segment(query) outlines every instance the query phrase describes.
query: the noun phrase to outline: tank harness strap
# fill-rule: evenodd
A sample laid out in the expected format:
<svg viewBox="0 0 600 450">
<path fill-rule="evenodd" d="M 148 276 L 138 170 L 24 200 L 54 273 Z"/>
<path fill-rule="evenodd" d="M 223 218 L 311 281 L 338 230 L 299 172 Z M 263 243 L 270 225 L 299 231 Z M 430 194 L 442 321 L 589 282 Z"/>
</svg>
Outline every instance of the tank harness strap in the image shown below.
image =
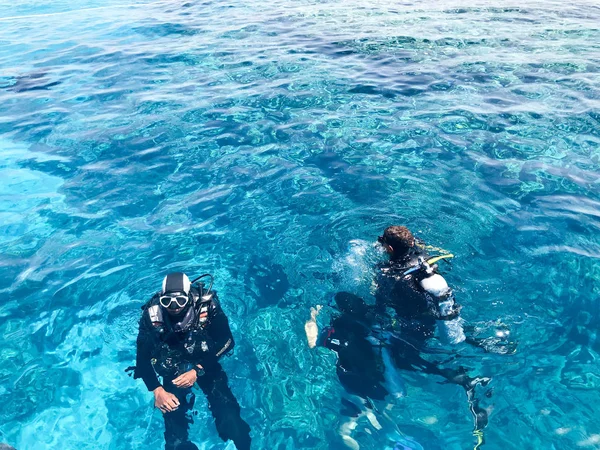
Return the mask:
<svg viewBox="0 0 600 450">
<path fill-rule="evenodd" d="M 202 326 L 207 322 L 209 315 L 209 311 L 210 301 L 203 301 L 201 304 L 199 312 L 199 322 Z"/>
<path fill-rule="evenodd" d="M 438 261 L 444 259 L 449 259 L 455 256 L 452 254 L 444 254 L 425 260 L 419 256 L 419 261 L 414 265 L 406 270 L 402 275 L 407 275 L 411 273 L 415 272 L 423 268 L 427 269 Z"/>
</svg>

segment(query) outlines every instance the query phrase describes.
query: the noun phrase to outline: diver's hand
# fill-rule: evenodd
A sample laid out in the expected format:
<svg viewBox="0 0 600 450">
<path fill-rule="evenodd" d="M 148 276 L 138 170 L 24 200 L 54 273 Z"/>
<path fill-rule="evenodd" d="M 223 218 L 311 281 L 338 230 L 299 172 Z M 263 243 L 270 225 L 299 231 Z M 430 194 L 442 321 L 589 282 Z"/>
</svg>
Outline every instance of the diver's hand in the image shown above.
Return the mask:
<svg viewBox="0 0 600 450">
<path fill-rule="evenodd" d="M 168 392 L 161 386 L 160 386 L 153 391 L 155 399 L 155 407 L 159 408 L 163 414 L 169 412 L 175 411 L 179 407 L 180 403 L 176 396 Z"/>
<path fill-rule="evenodd" d="M 197 379 L 197 375 L 196 371 L 192 369 L 192 370 L 184 373 L 173 380 L 174 385 L 180 388 L 188 388 L 194 385 Z"/>
<path fill-rule="evenodd" d="M 316 322 L 316 319 L 322 307 L 321 305 L 317 305 L 316 309 L 312 307 L 310 311 L 311 313 L 311 317 L 305 324 L 305 331 L 308 343 L 309 348 L 314 348 L 316 345 L 318 334 L 318 326 Z"/>
</svg>

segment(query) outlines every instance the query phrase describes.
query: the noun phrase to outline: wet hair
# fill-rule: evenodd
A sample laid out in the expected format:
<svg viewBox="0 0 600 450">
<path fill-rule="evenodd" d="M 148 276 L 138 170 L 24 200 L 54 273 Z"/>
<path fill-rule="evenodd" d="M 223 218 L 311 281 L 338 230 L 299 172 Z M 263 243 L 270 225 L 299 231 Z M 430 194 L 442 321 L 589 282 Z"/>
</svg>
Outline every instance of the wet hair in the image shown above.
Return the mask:
<svg viewBox="0 0 600 450">
<path fill-rule="evenodd" d="M 415 238 L 407 227 L 401 226 L 390 226 L 385 229 L 383 235 L 378 238 L 378 242 L 389 245 L 393 248 L 394 255 L 398 256 L 405 253 L 409 249 L 415 245 Z"/>
</svg>

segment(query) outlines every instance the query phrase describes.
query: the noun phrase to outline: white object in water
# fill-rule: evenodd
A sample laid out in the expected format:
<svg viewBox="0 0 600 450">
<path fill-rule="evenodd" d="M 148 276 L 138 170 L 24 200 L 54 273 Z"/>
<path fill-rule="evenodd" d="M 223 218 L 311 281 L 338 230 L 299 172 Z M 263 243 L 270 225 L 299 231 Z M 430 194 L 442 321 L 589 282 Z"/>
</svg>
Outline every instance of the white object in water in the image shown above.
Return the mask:
<svg viewBox="0 0 600 450">
<path fill-rule="evenodd" d="M 454 300 L 449 287 L 444 278 L 438 274 L 434 274 L 420 281 L 422 288 L 433 296 L 438 300 L 438 305 L 440 316 L 448 316 L 453 312 L 454 304 Z M 459 316 L 451 320 L 437 320 L 439 337 L 445 343 L 457 344 L 466 340 L 462 325 L 463 320 Z"/>
<path fill-rule="evenodd" d="M 440 274 L 434 274 L 430 276 L 421 280 L 421 285 L 423 289 L 437 298 L 441 297 L 445 295 L 449 292 L 450 288 L 445 280 Z"/>
</svg>

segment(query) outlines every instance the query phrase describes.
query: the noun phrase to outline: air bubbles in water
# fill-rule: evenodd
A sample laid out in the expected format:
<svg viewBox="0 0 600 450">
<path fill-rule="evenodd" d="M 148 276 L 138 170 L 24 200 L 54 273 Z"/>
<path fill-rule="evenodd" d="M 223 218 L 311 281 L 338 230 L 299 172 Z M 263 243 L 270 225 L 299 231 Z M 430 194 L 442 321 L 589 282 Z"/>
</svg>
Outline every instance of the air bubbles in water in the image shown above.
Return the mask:
<svg viewBox="0 0 600 450">
<path fill-rule="evenodd" d="M 342 256 L 334 261 L 333 266 L 333 270 L 339 277 L 338 289 L 353 293 L 357 295 L 366 296 L 370 295 L 372 285 L 375 275 L 375 269 L 378 262 L 382 260 L 383 251 L 377 243 L 359 239 L 354 239 L 349 242 L 347 252 Z"/>
</svg>

